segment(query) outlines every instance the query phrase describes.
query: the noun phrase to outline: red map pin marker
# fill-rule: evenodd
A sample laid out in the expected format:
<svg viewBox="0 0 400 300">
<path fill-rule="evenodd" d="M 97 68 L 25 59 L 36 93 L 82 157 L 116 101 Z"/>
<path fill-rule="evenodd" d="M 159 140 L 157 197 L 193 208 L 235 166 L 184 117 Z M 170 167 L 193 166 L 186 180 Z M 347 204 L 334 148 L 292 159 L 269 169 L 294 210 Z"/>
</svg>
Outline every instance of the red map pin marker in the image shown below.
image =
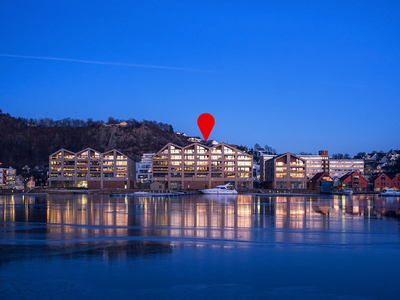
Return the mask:
<svg viewBox="0 0 400 300">
<path fill-rule="evenodd" d="M 197 122 L 199 128 L 203 136 L 206 142 L 214 126 L 215 122 L 214 118 L 211 114 L 205 113 L 203 113 L 198 117 Z"/>
</svg>

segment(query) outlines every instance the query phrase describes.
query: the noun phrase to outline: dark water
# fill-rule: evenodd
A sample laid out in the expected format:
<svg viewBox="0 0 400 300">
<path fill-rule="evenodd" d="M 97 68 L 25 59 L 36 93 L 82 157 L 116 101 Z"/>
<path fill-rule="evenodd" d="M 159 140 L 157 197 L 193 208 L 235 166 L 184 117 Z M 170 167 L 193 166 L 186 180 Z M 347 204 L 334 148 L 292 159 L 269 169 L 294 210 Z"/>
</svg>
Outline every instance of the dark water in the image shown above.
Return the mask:
<svg viewBox="0 0 400 300">
<path fill-rule="evenodd" d="M 0 196 L 0 299 L 102 299 L 106 298 L 129 299 L 393 299 L 399 299 L 400 261 L 400 198 L 381 198 L 376 195 L 281 197 L 237 196 L 193 196 L 174 198 L 155 197 L 113 198 L 106 196 L 67 195 L 53 196 Z"/>
</svg>

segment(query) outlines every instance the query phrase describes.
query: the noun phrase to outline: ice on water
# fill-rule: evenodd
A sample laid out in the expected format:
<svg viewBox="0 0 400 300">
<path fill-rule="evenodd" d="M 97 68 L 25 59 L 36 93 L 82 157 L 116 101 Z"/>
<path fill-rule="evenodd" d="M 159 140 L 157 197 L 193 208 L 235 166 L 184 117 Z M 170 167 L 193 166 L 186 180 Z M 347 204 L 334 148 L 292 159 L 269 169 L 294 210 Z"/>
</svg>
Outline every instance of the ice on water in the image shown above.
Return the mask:
<svg viewBox="0 0 400 300">
<path fill-rule="evenodd" d="M 170 198 L 160 197 L 110 198 L 105 195 L 22 195 L 0 196 L 0 293 L 10 299 L 50 298 L 60 293 L 58 298 L 80 298 L 109 297 L 145 299 L 153 298 L 170 299 L 190 298 L 241 299 L 291 299 L 295 296 L 305 299 L 361 299 L 396 298 L 396 286 L 399 280 L 400 254 L 399 198 L 380 198 L 377 194 L 346 196 L 339 195 L 282 197 L 239 195 L 214 196 L 205 195 Z"/>
</svg>

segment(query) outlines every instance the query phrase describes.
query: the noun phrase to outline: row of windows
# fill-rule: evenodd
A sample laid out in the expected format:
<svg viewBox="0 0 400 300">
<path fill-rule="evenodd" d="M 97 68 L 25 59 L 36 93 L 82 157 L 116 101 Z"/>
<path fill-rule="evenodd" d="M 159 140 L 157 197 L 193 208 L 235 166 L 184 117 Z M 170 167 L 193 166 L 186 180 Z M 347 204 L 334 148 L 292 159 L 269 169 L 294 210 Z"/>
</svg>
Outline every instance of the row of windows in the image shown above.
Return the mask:
<svg viewBox="0 0 400 300">
<path fill-rule="evenodd" d="M 104 155 L 103 158 L 103 160 L 115 160 L 113 159 L 120 160 L 127 160 L 127 158 L 126 156 L 118 155 L 117 156 L 111 155 Z M 76 155 L 64 154 L 64 160 L 75 160 L 75 156 Z M 88 155 L 78 155 L 76 158 L 79 159 L 83 160 L 87 160 L 89 158 Z M 59 155 L 52 156 L 51 155 L 50 160 L 59 160 L 62 158 L 60 153 Z M 94 156 L 90 156 L 90 159 L 93 160 L 99 160 L 101 159 L 100 155 L 96 155 Z"/>
<path fill-rule="evenodd" d="M 192 161 L 185 161 L 183 164 L 187 166 L 191 166 L 198 165 L 205 166 L 209 165 L 214 166 L 218 166 L 222 165 L 223 161 L 210 161 L 212 162 L 206 161 L 196 161 L 198 162 Z M 153 166 L 167 166 L 169 165 L 174 166 L 178 166 L 182 165 L 182 162 L 178 161 L 172 161 L 169 163 L 166 161 L 155 161 Z M 224 164 L 226 166 L 235 166 L 236 163 L 238 166 L 251 166 L 251 162 L 247 161 L 238 161 L 235 163 L 234 161 L 225 161 Z"/>
<path fill-rule="evenodd" d="M 213 173 L 211 174 L 211 178 L 223 178 L 221 177 L 228 178 L 250 178 L 252 174 L 246 173 L 238 173 L 236 177 L 236 173 L 232 173 L 228 172 L 230 173 Z M 208 174 L 210 173 L 197 173 L 197 177 L 195 173 L 185 173 L 184 172 L 183 177 L 187 178 L 190 177 L 205 178 L 210 175 Z M 156 173 L 152 176 L 155 178 L 161 178 L 168 177 L 168 173 Z M 182 173 L 173 173 L 172 172 L 171 177 L 182 177 Z"/>
<path fill-rule="evenodd" d="M 116 170 L 114 171 L 120 172 L 127 171 L 127 167 L 103 167 L 103 172 L 112 171 Z M 76 169 L 78 172 L 81 171 L 86 171 L 90 170 L 92 172 L 100 172 L 102 168 L 98 167 L 90 167 L 90 169 L 87 167 L 77 167 Z M 74 167 L 65 167 L 64 166 L 63 171 L 75 171 L 75 169 Z M 60 167 L 51 167 L 50 170 L 53 171 L 62 171 L 62 168 Z"/>
<path fill-rule="evenodd" d="M 99 173 L 93 173 L 87 174 L 89 173 L 77 173 L 76 177 L 87 177 L 85 176 L 94 177 L 101 177 L 101 174 Z M 51 174 L 50 172 L 50 177 L 56 177 L 61 176 L 62 173 L 60 172 L 52 172 Z M 75 175 L 75 173 L 68 172 L 64 172 L 63 175 L 65 177 L 74 177 Z M 115 177 L 126 177 L 127 175 L 127 173 L 116 172 Z M 114 177 L 114 173 L 103 173 L 103 177 Z"/>
<path fill-rule="evenodd" d="M 225 168 L 219 167 L 212 167 L 211 166 L 211 171 L 216 172 L 222 171 L 222 169 L 225 171 L 230 171 L 234 172 L 235 170 L 245 172 L 251 172 L 251 168 L 249 167 L 236 167 L 238 168 L 232 167 L 223 167 Z M 208 172 L 210 169 L 209 167 L 183 167 L 184 171 L 196 171 L 194 170 L 200 171 L 204 171 Z M 168 167 L 154 167 L 153 170 L 155 172 L 163 171 L 168 172 Z M 171 172 L 173 172 L 182 171 L 182 167 L 171 167 Z"/>
<path fill-rule="evenodd" d="M 291 173 L 290 176 L 292 178 L 305 178 L 305 174 L 303 173 Z M 285 173 L 277 173 L 276 176 L 276 178 L 283 178 L 287 176 L 289 174 Z"/>
<path fill-rule="evenodd" d="M 225 156 L 219 155 L 211 155 L 211 160 L 218 160 L 222 159 L 223 156 L 225 160 L 244 160 L 248 161 L 252 158 L 248 156 L 239 155 L 236 159 L 234 155 L 223 155 Z M 169 158 L 172 160 L 182 160 L 182 156 L 180 155 L 170 155 L 172 156 L 164 155 L 158 155 L 153 157 L 155 161 L 156 160 L 168 160 Z M 208 155 L 197 155 L 197 160 L 209 160 L 210 156 Z M 184 160 L 195 160 L 195 156 L 193 155 L 184 155 Z"/>
</svg>

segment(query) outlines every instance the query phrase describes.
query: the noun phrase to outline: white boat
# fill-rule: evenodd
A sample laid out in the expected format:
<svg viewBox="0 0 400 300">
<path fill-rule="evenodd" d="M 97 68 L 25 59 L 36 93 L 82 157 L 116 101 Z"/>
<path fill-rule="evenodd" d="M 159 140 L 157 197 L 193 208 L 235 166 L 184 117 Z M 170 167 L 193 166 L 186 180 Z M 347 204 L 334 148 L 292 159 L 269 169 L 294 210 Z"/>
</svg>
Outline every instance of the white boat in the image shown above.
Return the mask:
<svg viewBox="0 0 400 300">
<path fill-rule="evenodd" d="M 132 193 L 132 195 L 137 196 L 145 196 L 151 194 L 149 192 L 141 191 L 137 192 Z"/>
<path fill-rule="evenodd" d="M 216 186 L 215 188 L 208 189 L 204 189 L 198 190 L 204 194 L 237 194 L 238 192 L 234 189 L 230 189 L 227 187 L 232 187 L 232 185 L 228 184 Z"/>
<path fill-rule="evenodd" d="M 348 195 L 352 195 L 353 193 L 352 189 L 350 188 L 344 188 L 343 190 L 343 194 Z"/>
<path fill-rule="evenodd" d="M 400 196 L 400 191 L 396 191 L 395 189 L 391 188 L 386 188 L 386 189 L 382 191 L 379 195 L 380 196 L 387 197 L 385 196 L 389 197 L 393 197 Z"/>
<path fill-rule="evenodd" d="M 204 194 L 214 194 L 229 195 L 233 195 L 238 193 L 235 189 L 231 189 L 227 188 L 232 185 L 229 184 L 225 184 L 227 185 L 220 185 L 210 189 L 204 189 L 198 190 Z"/>
</svg>

